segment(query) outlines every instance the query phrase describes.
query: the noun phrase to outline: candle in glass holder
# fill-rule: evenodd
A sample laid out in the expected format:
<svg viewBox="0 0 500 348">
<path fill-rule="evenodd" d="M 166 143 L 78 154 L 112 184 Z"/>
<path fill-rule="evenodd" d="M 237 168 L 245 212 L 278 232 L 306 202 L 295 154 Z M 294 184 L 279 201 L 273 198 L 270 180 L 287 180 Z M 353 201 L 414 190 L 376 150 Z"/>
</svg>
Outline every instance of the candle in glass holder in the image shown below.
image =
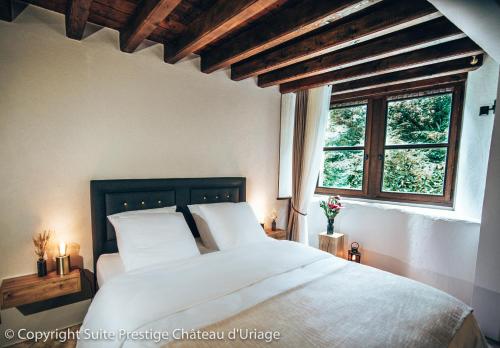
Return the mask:
<svg viewBox="0 0 500 348">
<path fill-rule="evenodd" d="M 60 242 L 59 247 L 59 256 L 56 257 L 56 271 L 58 275 L 65 275 L 69 273 L 70 269 L 70 258 L 68 254 L 67 256 L 67 246 L 65 242 Z"/>
</svg>

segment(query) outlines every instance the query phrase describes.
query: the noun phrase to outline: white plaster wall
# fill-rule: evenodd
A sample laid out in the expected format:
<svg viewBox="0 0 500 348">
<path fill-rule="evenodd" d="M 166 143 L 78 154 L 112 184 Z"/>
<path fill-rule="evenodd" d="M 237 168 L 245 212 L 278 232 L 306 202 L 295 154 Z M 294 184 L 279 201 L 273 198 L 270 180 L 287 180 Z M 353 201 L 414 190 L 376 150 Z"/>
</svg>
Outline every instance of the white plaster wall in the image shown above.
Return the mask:
<svg viewBox="0 0 500 348">
<path fill-rule="evenodd" d="M 335 220 L 335 231 L 345 234 L 345 251 L 354 240 L 361 245 L 362 263 L 420 281 L 445 291 L 470 304 L 472 296 L 479 232 L 479 222 L 459 220 L 434 215 L 425 208 L 404 207 L 355 201 L 348 201 L 345 208 Z M 310 243 L 314 246 L 318 245 L 318 233 L 325 231 L 327 222 L 318 203 L 324 197 L 315 197 L 310 207 L 308 217 Z"/>
<path fill-rule="evenodd" d="M 500 41 L 498 35 L 500 32 L 500 2 L 497 0 L 429 0 L 441 13 L 449 19 L 481 47 L 498 62 L 500 62 Z"/>
<path fill-rule="evenodd" d="M 481 229 L 480 234 L 473 302 L 476 316 L 484 333 L 488 336 L 496 340 L 500 340 L 500 216 L 499 212 L 500 200 L 500 137 L 499 106 L 497 106 L 496 118 L 493 134 L 490 153 Z M 498 88 L 497 101 L 500 101 L 500 82 Z"/>
<path fill-rule="evenodd" d="M 466 87 L 462 124 L 462 132 L 459 151 L 458 171 L 456 183 L 455 202 L 455 209 L 460 216 L 464 216 L 474 219 L 480 219 L 483 204 L 484 192 L 494 117 L 492 113 L 487 116 L 479 116 L 479 108 L 486 105 L 491 106 L 496 98 L 496 86 L 498 82 L 499 66 L 491 57 L 485 56 L 484 64 L 481 68 L 469 74 Z"/>
<path fill-rule="evenodd" d="M 55 229 L 56 237 L 79 245 L 86 268 L 92 268 L 89 184 L 90 179 L 228 176 L 247 176 L 247 198 L 262 219 L 277 205 L 277 172 L 280 95 L 277 89 L 260 89 L 250 80 L 234 83 L 224 71 L 208 75 L 200 72 L 198 59 L 187 60 L 175 65 L 163 63 L 163 49 L 159 44 L 132 54 L 120 53 L 118 32 L 103 28 L 80 42 L 65 38 L 64 16 L 30 6 L 12 23 L 0 22 L 0 183 L 0 278 L 36 272 L 31 236 L 45 228 Z M 3 310 L 0 332 L 7 328 L 59 328 L 80 322 L 88 305 L 87 301 L 25 317 L 15 309 Z"/>
</svg>

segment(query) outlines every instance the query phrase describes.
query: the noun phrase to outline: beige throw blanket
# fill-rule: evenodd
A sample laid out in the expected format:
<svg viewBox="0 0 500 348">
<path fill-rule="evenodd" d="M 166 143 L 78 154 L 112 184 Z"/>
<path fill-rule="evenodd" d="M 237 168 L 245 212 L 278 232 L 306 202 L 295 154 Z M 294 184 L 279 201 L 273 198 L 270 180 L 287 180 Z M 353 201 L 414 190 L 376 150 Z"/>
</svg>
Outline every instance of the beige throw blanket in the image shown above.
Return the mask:
<svg viewBox="0 0 500 348">
<path fill-rule="evenodd" d="M 477 327 L 469 307 L 452 297 L 440 291 L 411 280 L 367 267 L 346 263 L 345 266 L 319 279 L 290 290 L 227 319 L 203 328 L 203 331 L 216 332 L 225 332 L 225 338 L 230 331 L 240 329 L 260 332 L 279 331 L 280 338 L 269 343 L 261 339 L 244 340 L 237 337 L 233 340 L 184 340 L 171 342 L 167 347 L 252 347 L 271 346 L 296 347 L 488 347 Z M 462 331 L 457 335 L 463 325 L 466 332 Z M 467 317 L 468 325 L 463 324 Z"/>
</svg>

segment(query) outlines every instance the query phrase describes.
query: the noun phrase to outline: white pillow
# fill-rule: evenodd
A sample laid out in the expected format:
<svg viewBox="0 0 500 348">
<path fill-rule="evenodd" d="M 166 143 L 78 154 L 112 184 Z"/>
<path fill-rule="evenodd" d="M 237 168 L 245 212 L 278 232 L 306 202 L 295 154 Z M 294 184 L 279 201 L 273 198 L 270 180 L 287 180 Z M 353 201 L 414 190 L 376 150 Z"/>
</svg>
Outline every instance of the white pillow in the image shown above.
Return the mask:
<svg viewBox="0 0 500 348">
<path fill-rule="evenodd" d="M 212 236 L 210 229 L 201 209 L 201 207 L 208 204 L 197 204 L 193 205 L 187 205 L 192 215 L 203 243 L 206 248 L 212 250 L 217 250 L 218 248 Z M 228 202 L 221 203 L 215 203 L 209 204 L 212 206 L 222 206 L 233 205 L 236 203 Z"/>
<path fill-rule="evenodd" d="M 158 208 L 149 209 L 135 210 L 118 213 L 108 216 L 108 218 L 113 217 L 122 217 L 139 214 L 161 213 L 175 213 L 176 211 L 176 207 L 175 205 L 173 206 Z"/>
<path fill-rule="evenodd" d="M 200 254 L 193 236 L 186 222 L 182 213 L 148 213 L 144 214 L 134 214 L 126 216 L 108 216 L 108 218 L 115 228 L 119 253 L 124 265 L 126 271 L 162 263 L 185 259 L 196 256 Z"/>
<path fill-rule="evenodd" d="M 208 204 L 200 206 L 202 214 L 209 227 L 210 232 L 214 242 L 219 250 L 224 250 L 264 240 L 267 238 L 265 233 L 258 221 L 252 209 L 248 203 L 242 202 L 243 203 L 223 204 Z"/>
</svg>

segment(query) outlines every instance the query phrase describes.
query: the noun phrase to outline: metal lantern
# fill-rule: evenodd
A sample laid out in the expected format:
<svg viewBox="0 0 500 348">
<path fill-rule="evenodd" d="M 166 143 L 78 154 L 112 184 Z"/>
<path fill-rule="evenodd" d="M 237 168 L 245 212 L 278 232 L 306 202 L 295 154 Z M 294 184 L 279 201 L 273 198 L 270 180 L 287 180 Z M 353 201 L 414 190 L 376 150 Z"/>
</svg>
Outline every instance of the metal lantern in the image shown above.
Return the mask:
<svg viewBox="0 0 500 348">
<path fill-rule="evenodd" d="M 361 254 L 359 251 L 359 245 L 356 241 L 351 244 L 351 248 L 352 249 L 348 250 L 348 260 L 354 262 L 360 263 L 361 258 Z"/>
</svg>

